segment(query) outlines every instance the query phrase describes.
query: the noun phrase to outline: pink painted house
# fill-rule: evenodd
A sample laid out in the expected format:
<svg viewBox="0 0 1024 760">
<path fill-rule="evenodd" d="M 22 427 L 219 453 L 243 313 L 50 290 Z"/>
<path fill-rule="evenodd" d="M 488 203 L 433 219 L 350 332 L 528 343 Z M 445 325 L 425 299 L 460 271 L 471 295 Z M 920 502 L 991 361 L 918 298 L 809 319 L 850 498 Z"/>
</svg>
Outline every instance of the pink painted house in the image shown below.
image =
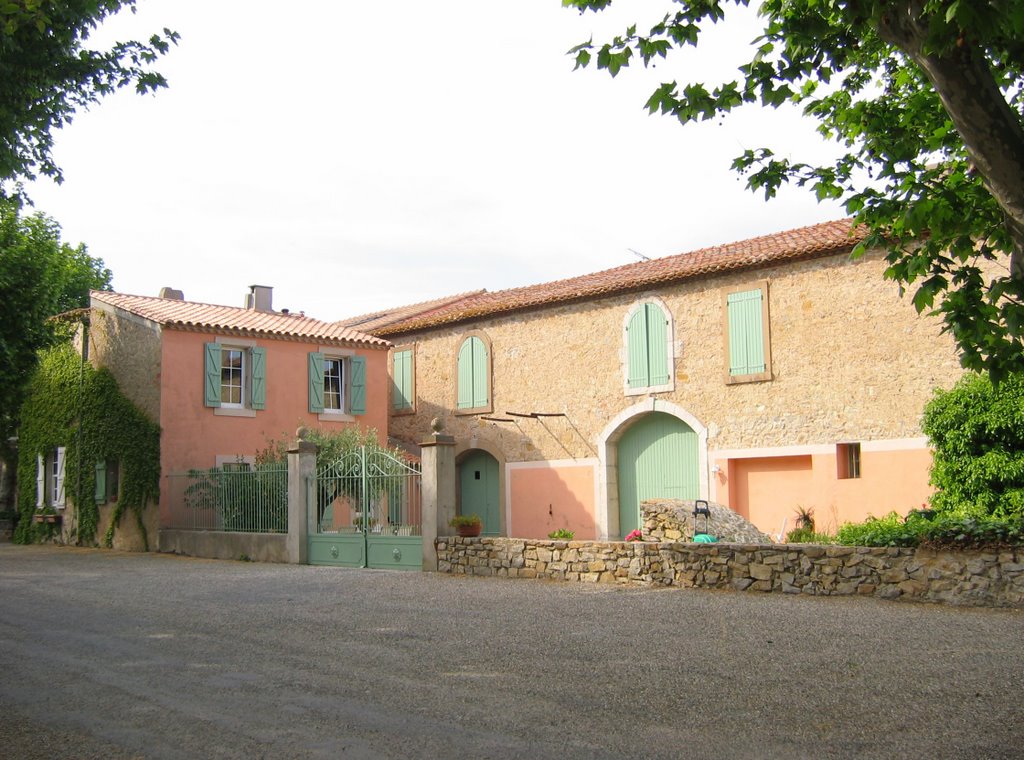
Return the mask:
<svg viewBox="0 0 1024 760">
<path fill-rule="evenodd" d="M 348 328 L 284 310 L 274 311 L 270 287 L 252 286 L 242 308 L 184 301 L 181 292 L 164 288 L 159 297 L 93 291 L 91 295 L 91 360 L 110 369 L 123 392 L 161 427 L 161 489 L 159 525 L 166 528 L 174 502 L 170 475 L 250 460 L 271 441 L 292 438 L 299 425 L 329 431 L 352 426 L 375 430 L 382 444 L 387 436 L 388 341 Z"/>
</svg>

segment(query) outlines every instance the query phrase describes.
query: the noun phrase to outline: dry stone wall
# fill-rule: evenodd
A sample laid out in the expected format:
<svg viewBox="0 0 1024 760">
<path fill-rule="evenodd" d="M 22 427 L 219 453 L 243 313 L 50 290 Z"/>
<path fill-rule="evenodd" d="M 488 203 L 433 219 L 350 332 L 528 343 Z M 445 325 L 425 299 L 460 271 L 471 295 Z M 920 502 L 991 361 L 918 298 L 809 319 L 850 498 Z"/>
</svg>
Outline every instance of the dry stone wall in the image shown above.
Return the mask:
<svg viewBox="0 0 1024 760">
<path fill-rule="evenodd" d="M 995 552 L 937 552 L 923 549 L 790 545 L 703 544 L 635 542 L 544 541 L 523 539 L 442 537 L 437 539 L 438 571 L 455 574 L 544 579 L 589 583 L 602 583 L 831 596 L 863 596 L 895 600 L 931 602 L 967 606 L 1024 607 L 1024 549 Z"/>
</svg>

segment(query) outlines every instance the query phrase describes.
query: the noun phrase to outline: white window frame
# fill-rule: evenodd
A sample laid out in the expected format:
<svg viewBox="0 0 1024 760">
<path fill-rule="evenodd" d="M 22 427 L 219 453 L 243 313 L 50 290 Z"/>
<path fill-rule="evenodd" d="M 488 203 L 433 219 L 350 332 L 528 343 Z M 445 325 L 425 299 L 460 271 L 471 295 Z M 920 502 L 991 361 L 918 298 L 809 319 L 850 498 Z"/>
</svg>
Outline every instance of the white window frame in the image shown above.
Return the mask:
<svg viewBox="0 0 1024 760">
<path fill-rule="evenodd" d="M 350 371 L 348 366 L 349 362 L 345 357 L 324 355 L 324 414 L 345 414 L 349 408 L 349 404 L 347 395 L 348 389 L 348 384 L 345 379 L 346 373 Z M 336 381 L 338 386 L 337 392 L 328 389 L 332 381 Z"/>
<path fill-rule="evenodd" d="M 59 510 L 66 506 L 65 476 L 65 459 L 66 447 L 59 446 L 47 453 L 45 457 L 41 454 L 37 455 L 37 509 L 49 506 Z"/>
<path fill-rule="evenodd" d="M 212 412 L 217 416 L 250 417 L 256 417 L 257 413 L 252 407 L 250 395 L 251 389 L 251 350 L 257 346 L 256 340 L 246 339 L 241 339 L 233 337 L 217 337 L 213 340 L 220 344 L 222 353 L 221 363 L 223 380 L 224 361 L 224 352 L 231 351 L 240 351 L 242 356 L 242 386 L 241 403 L 237 404 L 225 402 L 223 381 L 221 387 L 221 401 L 219 406 L 213 407 Z"/>
<path fill-rule="evenodd" d="M 344 349 L 333 346 L 318 346 L 317 351 L 323 355 L 324 367 L 324 411 L 318 414 L 318 421 L 339 422 L 354 422 L 357 418 L 351 414 L 350 387 L 351 358 L 357 354 L 353 349 Z M 327 364 L 332 361 L 340 361 L 341 379 L 341 388 L 340 409 L 331 409 L 327 407 L 327 385 L 328 379 Z"/>
<path fill-rule="evenodd" d="M 248 374 L 251 363 L 248 359 L 248 349 L 232 345 L 222 345 L 221 354 L 221 407 L 229 409 L 241 409 L 247 407 L 247 393 L 249 389 Z M 226 391 L 236 387 L 233 383 L 225 384 L 225 373 L 235 374 L 232 368 L 227 361 L 232 354 L 237 354 L 240 361 L 238 384 L 239 396 L 239 401 L 235 402 L 225 401 Z"/>
</svg>

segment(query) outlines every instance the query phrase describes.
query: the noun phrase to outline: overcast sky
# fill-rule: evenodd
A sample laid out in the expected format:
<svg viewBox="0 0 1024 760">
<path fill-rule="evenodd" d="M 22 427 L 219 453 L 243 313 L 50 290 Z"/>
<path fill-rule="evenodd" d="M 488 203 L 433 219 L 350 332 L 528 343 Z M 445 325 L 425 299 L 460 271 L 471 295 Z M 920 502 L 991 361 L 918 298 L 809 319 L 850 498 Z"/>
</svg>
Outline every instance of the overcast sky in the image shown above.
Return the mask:
<svg viewBox="0 0 1024 760">
<path fill-rule="evenodd" d="M 659 81 L 692 77 L 711 83 L 744 61 L 739 47 L 757 36 L 756 18 L 721 28 L 697 53 L 663 63 L 652 72 L 629 69 L 613 80 L 605 71 L 573 71 L 567 49 L 591 36 L 600 41 L 636 20 L 648 27 L 667 2 L 620 2 L 613 13 L 581 16 L 554 0 L 393 0 L 387 3 L 326 0 L 287 3 L 258 0 L 140 0 L 138 14 L 123 13 L 106 24 L 97 40 L 145 37 L 167 25 L 181 34 L 181 41 L 159 65 L 171 88 L 143 98 L 125 91 L 103 101 L 57 135 L 55 158 L 66 174 L 63 186 L 40 180 L 27 188 L 38 208 L 61 223 L 67 243 L 84 243 L 113 270 L 116 291 L 155 296 L 163 285 L 181 289 L 189 300 L 240 306 L 250 283 L 274 286 L 274 305 L 329 320 L 478 288 L 494 290 L 552 280 L 637 261 L 629 248 L 653 258 L 842 217 L 838 204 L 817 204 L 810 192 L 793 189 L 770 202 L 750 192 L 728 166 L 743 149 L 767 145 L 784 155 L 815 159 L 827 154 L 808 119 L 754 108 L 723 120 L 683 127 L 668 117 L 647 115 L 642 104 Z"/>
</svg>

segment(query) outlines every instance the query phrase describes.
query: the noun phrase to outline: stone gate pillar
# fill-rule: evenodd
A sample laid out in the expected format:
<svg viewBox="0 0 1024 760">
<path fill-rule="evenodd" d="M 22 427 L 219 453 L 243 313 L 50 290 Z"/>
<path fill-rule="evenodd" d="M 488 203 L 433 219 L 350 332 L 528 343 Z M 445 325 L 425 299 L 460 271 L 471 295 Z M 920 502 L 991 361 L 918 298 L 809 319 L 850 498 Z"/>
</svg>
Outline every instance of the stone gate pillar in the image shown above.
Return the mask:
<svg viewBox="0 0 1024 760">
<path fill-rule="evenodd" d="M 295 564 L 306 564 L 308 560 L 308 540 L 311 519 L 307 511 L 307 483 L 315 475 L 318 446 L 306 439 L 307 431 L 305 427 L 300 427 L 296 432 L 297 440 L 287 447 L 288 473 L 288 511 L 287 562 Z"/>
<path fill-rule="evenodd" d="M 421 443 L 422 499 L 422 514 L 421 523 L 424 571 L 437 571 L 437 559 L 435 541 L 438 535 L 446 535 L 449 520 L 454 517 L 456 508 L 455 467 L 455 438 L 442 432 L 444 423 L 436 417 L 431 424 L 433 432 L 429 439 Z"/>
</svg>

